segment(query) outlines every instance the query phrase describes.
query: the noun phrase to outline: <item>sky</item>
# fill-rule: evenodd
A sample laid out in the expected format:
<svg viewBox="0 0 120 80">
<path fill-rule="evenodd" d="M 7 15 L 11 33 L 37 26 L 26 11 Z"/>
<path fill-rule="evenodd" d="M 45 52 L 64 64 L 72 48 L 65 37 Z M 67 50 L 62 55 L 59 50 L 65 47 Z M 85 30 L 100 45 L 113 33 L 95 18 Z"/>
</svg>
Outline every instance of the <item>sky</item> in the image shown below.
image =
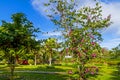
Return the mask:
<svg viewBox="0 0 120 80">
<path fill-rule="evenodd" d="M 55 25 L 49 20 L 50 19 L 46 17 L 46 13 L 45 11 L 47 8 L 43 6 L 43 3 L 47 2 L 49 0 L 0 0 L 0 21 L 3 20 L 10 22 L 11 22 L 11 15 L 15 13 L 20 12 L 24 13 L 30 21 L 32 21 L 34 25 L 37 28 L 41 28 L 39 29 L 43 32 L 49 32 L 49 34 L 40 34 L 39 32 L 37 39 L 42 39 L 47 38 L 53 36 L 59 36 L 62 34 L 59 32 L 53 32 L 54 28 L 55 30 Z M 103 42 L 100 43 L 101 46 L 110 49 L 117 46 L 120 42 L 120 0 L 99 0 L 102 6 L 103 13 L 102 11 L 103 17 L 105 17 L 110 14 L 111 14 L 111 20 L 113 23 L 107 28 L 103 31 L 102 32 Z M 90 7 L 94 6 L 94 3 L 96 3 L 92 0 L 77 0 L 79 5 L 86 6 L 92 6 Z M 0 24 L 1 26 L 1 21 Z M 81 1 L 83 2 L 80 2 Z"/>
</svg>

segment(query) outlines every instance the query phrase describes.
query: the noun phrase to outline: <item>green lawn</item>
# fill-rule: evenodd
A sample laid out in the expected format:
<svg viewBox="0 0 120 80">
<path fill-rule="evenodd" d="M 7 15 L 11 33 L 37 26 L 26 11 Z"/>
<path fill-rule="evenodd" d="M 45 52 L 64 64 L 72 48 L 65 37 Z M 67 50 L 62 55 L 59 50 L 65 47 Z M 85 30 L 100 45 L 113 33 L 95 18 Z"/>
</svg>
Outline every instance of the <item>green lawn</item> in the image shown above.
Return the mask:
<svg viewBox="0 0 120 80">
<path fill-rule="evenodd" d="M 70 66 L 61 65 L 63 66 L 56 66 L 50 67 L 47 65 L 36 65 L 38 66 L 30 65 L 32 66 L 28 65 L 20 65 L 16 67 L 15 71 L 36 71 L 40 72 L 38 71 L 51 72 L 62 72 L 65 74 L 60 73 L 54 74 L 37 73 L 31 72 L 15 72 L 15 80 L 71 80 L 69 79 L 71 75 L 68 74 L 67 71 L 73 69 L 71 70 L 75 70 L 75 68 L 69 65 Z M 120 80 L 120 66 L 114 65 L 99 64 L 101 63 L 97 64 L 91 64 L 92 65 L 96 65 L 100 68 L 99 71 L 98 75 L 93 77 L 91 77 L 87 80 Z M 8 79 L 10 75 L 9 73 L 11 72 L 8 72 L 9 70 L 8 66 L 4 65 L 0 65 L 0 71 L 3 71 L 1 72 L 0 73 L 0 80 L 8 80 Z M 88 65 L 90 66 L 90 64 Z"/>
<path fill-rule="evenodd" d="M 16 80 L 57 80 L 55 79 L 60 80 L 65 80 L 69 79 L 69 75 L 67 73 L 68 70 L 73 69 L 72 67 L 67 67 L 63 66 L 65 67 L 61 66 L 56 66 L 50 67 L 46 65 L 36 65 L 38 66 L 30 65 L 32 66 L 28 65 L 21 65 L 16 67 L 15 71 L 38 71 L 53 72 L 64 72 L 64 74 L 60 73 L 54 74 L 48 74 L 36 73 L 32 72 L 34 73 L 30 72 L 15 72 L 15 76 Z M 9 69 L 10 68 L 4 65 L 0 65 L 0 71 L 2 71 L 2 73 L 0 73 L 0 80 L 8 80 L 9 76 L 10 76 L 10 72 L 8 72 Z"/>
<path fill-rule="evenodd" d="M 120 67 L 115 66 L 117 67 L 113 66 L 102 66 L 100 72 L 99 70 L 99 74 L 95 77 L 94 77 L 89 80 L 120 80 Z M 118 68 L 119 68 L 119 69 L 118 70 Z"/>
<path fill-rule="evenodd" d="M 23 72 L 25 73 L 15 73 L 15 80 L 66 80 L 70 77 L 68 75 L 60 74 L 45 74 L 33 73 L 29 73 Z M 8 73 L 4 73 L 4 76 L 3 74 L 1 75 L 0 76 L 0 80 L 8 80 L 9 76 L 9 74 Z"/>
</svg>

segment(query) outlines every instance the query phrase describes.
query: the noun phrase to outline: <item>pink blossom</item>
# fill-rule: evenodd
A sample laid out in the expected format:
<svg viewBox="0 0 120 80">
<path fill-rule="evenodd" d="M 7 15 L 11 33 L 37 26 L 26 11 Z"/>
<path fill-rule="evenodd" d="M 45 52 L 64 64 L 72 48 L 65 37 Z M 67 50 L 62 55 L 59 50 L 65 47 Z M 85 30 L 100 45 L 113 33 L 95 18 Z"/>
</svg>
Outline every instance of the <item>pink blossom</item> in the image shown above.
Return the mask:
<svg viewBox="0 0 120 80">
<path fill-rule="evenodd" d="M 86 68 L 85 71 L 85 73 L 88 73 L 90 71 L 89 68 Z"/>
<path fill-rule="evenodd" d="M 90 38 L 94 38 L 94 36 L 92 35 L 90 35 Z"/>
<path fill-rule="evenodd" d="M 82 39 L 81 42 L 84 42 L 84 39 Z"/>
<path fill-rule="evenodd" d="M 70 71 L 69 69 L 68 74 L 72 74 L 73 73 L 71 69 Z"/>
<path fill-rule="evenodd" d="M 91 38 L 94 38 L 94 35 L 90 34 L 87 35 Z"/>
<path fill-rule="evenodd" d="M 94 53 L 90 55 L 94 58 L 96 57 L 96 54 Z"/>
<path fill-rule="evenodd" d="M 93 45 L 97 44 L 95 42 L 91 42 L 92 46 Z"/>
<path fill-rule="evenodd" d="M 91 74 L 94 75 L 95 74 L 92 70 Z"/>
</svg>

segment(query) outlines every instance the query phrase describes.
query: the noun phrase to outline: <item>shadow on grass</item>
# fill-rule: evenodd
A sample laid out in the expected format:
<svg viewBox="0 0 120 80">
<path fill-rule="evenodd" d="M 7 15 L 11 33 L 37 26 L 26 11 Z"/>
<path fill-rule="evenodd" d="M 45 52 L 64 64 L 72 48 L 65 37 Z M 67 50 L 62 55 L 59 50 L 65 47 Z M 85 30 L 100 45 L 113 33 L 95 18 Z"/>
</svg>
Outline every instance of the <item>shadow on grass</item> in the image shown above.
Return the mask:
<svg viewBox="0 0 120 80">
<path fill-rule="evenodd" d="M 110 75 L 114 76 L 110 79 L 112 80 L 120 80 L 120 63 L 118 63 L 116 69 L 117 67 L 117 71 L 115 71 Z"/>
<path fill-rule="evenodd" d="M 69 75 L 65 72 L 69 69 L 64 69 L 64 67 L 62 68 L 57 68 L 53 66 L 46 66 L 40 67 L 42 66 L 38 66 L 34 68 L 32 67 L 25 68 L 23 67 L 24 68 L 20 67 L 17 69 L 16 67 L 16 71 L 26 71 L 24 72 L 15 72 L 14 78 L 16 78 L 13 80 L 67 80 L 69 77 Z M 10 77 L 10 72 L 8 72 L 4 70 L 3 69 L 3 73 L 0 73 L 0 80 L 11 80 L 9 79 Z M 40 73 L 42 72 L 39 73 L 39 71 L 49 72 L 63 72 L 66 74 L 58 73 Z M 31 72 L 33 71 L 38 71 L 38 72 Z M 32 71 L 30 72 L 25 72 L 27 71 Z"/>
<path fill-rule="evenodd" d="M 32 70 L 36 71 L 40 71 L 53 72 L 65 72 L 66 70 L 65 69 L 57 68 L 53 66 L 48 66 L 44 67 L 38 67 Z"/>
<path fill-rule="evenodd" d="M 15 71 L 39 71 L 52 72 L 65 72 L 71 69 L 72 68 L 68 67 L 67 68 L 63 66 L 56 66 L 58 67 L 54 66 L 26 66 L 24 67 L 20 66 L 22 67 L 17 67 L 16 66 Z"/>
<path fill-rule="evenodd" d="M 48 74 L 34 73 L 15 73 L 14 80 L 66 80 L 70 77 L 68 75 L 62 74 Z M 0 80 L 11 80 L 9 79 L 10 77 L 11 76 L 7 73 L 8 74 L 4 74 L 0 75 Z"/>
</svg>

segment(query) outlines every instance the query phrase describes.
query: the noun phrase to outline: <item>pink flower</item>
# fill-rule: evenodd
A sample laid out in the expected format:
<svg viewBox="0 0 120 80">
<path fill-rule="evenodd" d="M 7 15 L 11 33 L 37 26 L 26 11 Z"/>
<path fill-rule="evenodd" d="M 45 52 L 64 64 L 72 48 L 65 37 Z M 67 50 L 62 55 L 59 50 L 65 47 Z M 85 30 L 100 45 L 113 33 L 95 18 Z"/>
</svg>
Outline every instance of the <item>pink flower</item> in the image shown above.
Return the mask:
<svg viewBox="0 0 120 80">
<path fill-rule="evenodd" d="M 78 48 L 76 48 L 76 51 L 78 51 Z"/>
<path fill-rule="evenodd" d="M 96 54 L 94 53 L 90 55 L 92 56 L 91 57 L 95 58 L 96 56 Z"/>
<path fill-rule="evenodd" d="M 95 37 L 93 35 L 89 35 L 91 36 L 89 37 L 93 39 Z"/>
<path fill-rule="evenodd" d="M 85 73 L 88 73 L 90 71 L 89 68 L 86 68 L 85 71 Z"/>
<path fill-rule="evenodd" d="M 90 34 L 88 34 L 89 37 L 93 39 L 94 37 L 94 35 Z"/>
<path fill-rule="evenodd" d="M 91 74 L 94 75 L 95 74 L 92 70 Z"/>
<path fill-rule="evenodd" d="M 91 42 L 92 46 L 93 45 L 97 44 L 95 42 Z"/>
<path fill-rule="evenodd" d="M 68 74 L 72 74 L 73 73 L 71 69 L 70 71 L 69 69 Z"/>
<path fill-rule="evenodd" d="M 82 39 L 81 42 L 84 42 L 84 39 Z"/>
</svg>

